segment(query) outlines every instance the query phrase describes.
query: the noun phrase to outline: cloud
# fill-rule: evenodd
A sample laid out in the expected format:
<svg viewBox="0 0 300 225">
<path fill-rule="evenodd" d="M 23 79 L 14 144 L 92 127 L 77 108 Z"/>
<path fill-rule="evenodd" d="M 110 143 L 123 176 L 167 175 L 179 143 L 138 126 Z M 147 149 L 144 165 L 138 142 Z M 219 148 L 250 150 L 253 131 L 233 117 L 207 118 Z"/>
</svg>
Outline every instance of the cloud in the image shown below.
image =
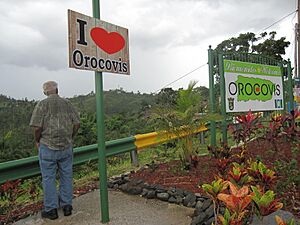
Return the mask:
<svg viewBox="0 0 300 225">
<path fill-rule="evenodd" d="M 214 47 L 223 40 L 239 34 L 239 33 L 251 31 L 256 33 L 296 9 L 294 2 L 278 0 L 212 0 L 132 0 L 128 1 L 120 0 L 101 0 L 101 19 L 125 27 L 129 30 L 131 68 L 132 76 L 105 74 L 104 79 L 105 89 L 117 88 L 121 86 L 126 90 L 133 91 L 152 92 L 202 64 L 207 61 L 207 49 L 210 44 Z M 87 15 L 92 15 L 92 6 L 90 1 L 72 0 L 22 0 L 11 0 L 9 1 L 0 1 L 0 26 L 1 30 L 0 41 L 0 64 L 1 78 L 6 81 L 0 83 L 0 89 L 3 94 L 22 96 L 26 93 L 30 97 L 41 97 L 38 87 L 46 80 L 50 79 L 57 80 L 61 85 L 64 96 L 91 92 L 94 86 L 92 72 L 85 72 L 68 69 L 67 13 L 68 8 Z M 182 80 L 174 84 L 175 88 L 188 85 L 189 78 L 199 80 L 199 85 L 207 85 L 207 68 L 204 67 Z M 287 28 L 287 24 L 291 24 L 291 17 L 283 22 L 271 28 L 283 30 L 277 37 L 288 34 L 288 39 L 293 31 Z M 23 82 L 27 82 L 25 89 L 19 88 Z"/>
</svg>

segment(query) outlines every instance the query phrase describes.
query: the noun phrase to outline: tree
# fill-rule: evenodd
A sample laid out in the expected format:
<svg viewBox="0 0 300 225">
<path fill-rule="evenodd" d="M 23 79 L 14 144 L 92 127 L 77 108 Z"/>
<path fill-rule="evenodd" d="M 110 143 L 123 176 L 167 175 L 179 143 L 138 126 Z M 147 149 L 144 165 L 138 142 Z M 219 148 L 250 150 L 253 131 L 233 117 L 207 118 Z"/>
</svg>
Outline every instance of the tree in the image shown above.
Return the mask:
<svg viewBox="0 0 300 225">
<path fill-rule="evenodd" d="M 215 50 L 219 52 L 231 53 L 235 52 L 242 53 L 256 53 L 273 58 L 279 60 L 283 60 L 282 56 L 285 55 L 285 50 L 290 44 L 289 40 L 288 42 L 284 36 L 279 39 L 275 39 L 276 31 L 269 32 L 271 33 L 264 32 L 257 36 L 255 33 L 249 32 L 241 34 L 237 37 L 233 37 L 223 41 L 219 44 L 217 46 Z"/>
<path fill-rule="evenodd" d="M 174 106 L 176 103 L 176 101 L 178 94 L 179 93 L 171 88 L 164 88 L 157 94 L 156 99 L 156 103 L 160 105 L 169 106 Z"/>
</svg>

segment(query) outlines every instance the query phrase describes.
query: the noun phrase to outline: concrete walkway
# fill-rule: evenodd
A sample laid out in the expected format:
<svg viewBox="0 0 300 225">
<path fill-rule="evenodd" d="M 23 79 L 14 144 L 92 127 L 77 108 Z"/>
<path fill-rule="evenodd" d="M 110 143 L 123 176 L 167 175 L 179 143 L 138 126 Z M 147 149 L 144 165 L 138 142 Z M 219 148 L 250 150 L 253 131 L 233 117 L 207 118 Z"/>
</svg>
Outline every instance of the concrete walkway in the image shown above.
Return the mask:
<svg viewBox="0 0 300 225">
<path fill-rule="evenodd" d="M 168 203 L 153 199 L 149 200 L 138 196 L 132 196 L 116 191 L 109 191 L 109 196 L 110 220 L 109 225 L 188 225 L 192 222 L 190 217 L 193 213 L 193 209 Z M 59 210 L 59 218 L 55 220 L 42 219 L 40 213 L 14 223 L 16 225 L 92 225 L 102 224 L 100 221 L 100 213 L 99 190 L 94 191 L 86 194 L 74 199 L 73 204 L 74 208 L 72 216 L 68 217 L 63 216 L 62 210 Z"/>
</svg>

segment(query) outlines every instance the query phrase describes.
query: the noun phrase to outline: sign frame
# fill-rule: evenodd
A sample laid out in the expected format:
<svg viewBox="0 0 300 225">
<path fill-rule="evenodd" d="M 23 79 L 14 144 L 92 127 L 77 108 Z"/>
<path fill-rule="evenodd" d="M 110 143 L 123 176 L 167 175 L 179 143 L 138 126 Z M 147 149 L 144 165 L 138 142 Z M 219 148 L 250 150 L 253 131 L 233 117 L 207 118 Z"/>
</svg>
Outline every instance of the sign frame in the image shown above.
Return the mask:
<svg viewBox="0 0 300 225">
<path fill-rule="evenodd" d="M 228 113 L 236 112 L 259 111 L 263 111 L 284 110 L 284 93 L 281 68 L 278 66 L 273 66 L 264 64 L 260 64 L 224 59 L 224 76 L 226 111 Z"/>
<path fill-rule="evenodd" d="M 68 9 L 68 30 L 69 52 L 69 67 L 77 69 L 101 72 L 107 72 L 128 75 L 130 74 L 129 45 L 128 29 L 104 21 L 97 18 L 91 17 Z"/>
</svg>

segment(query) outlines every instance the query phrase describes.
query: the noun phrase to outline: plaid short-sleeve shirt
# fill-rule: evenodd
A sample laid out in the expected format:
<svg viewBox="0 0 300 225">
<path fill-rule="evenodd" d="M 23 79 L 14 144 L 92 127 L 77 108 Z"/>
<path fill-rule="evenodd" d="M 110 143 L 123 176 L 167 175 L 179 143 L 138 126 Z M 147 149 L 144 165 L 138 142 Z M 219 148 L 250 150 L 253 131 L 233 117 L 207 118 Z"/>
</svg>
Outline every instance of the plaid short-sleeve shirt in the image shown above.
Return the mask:
<svg viewBox="0 0 300 225">
<path fill-rule="evenodd" d="M 45 99 L 39 102 L 35 107 L 30 122 L 30 126 L 42 128 L 40 143 L 47 145 L 50 149 L 57 150 L 62 150 L 67 148 L 72 145 L 72 140 L 73 126 L 80 123 L 79 115 L 76 110 L 71 103 L 71 102 L 66 99 L 62 98 L 56 94 L 52 94 Z"/>
</svg>

